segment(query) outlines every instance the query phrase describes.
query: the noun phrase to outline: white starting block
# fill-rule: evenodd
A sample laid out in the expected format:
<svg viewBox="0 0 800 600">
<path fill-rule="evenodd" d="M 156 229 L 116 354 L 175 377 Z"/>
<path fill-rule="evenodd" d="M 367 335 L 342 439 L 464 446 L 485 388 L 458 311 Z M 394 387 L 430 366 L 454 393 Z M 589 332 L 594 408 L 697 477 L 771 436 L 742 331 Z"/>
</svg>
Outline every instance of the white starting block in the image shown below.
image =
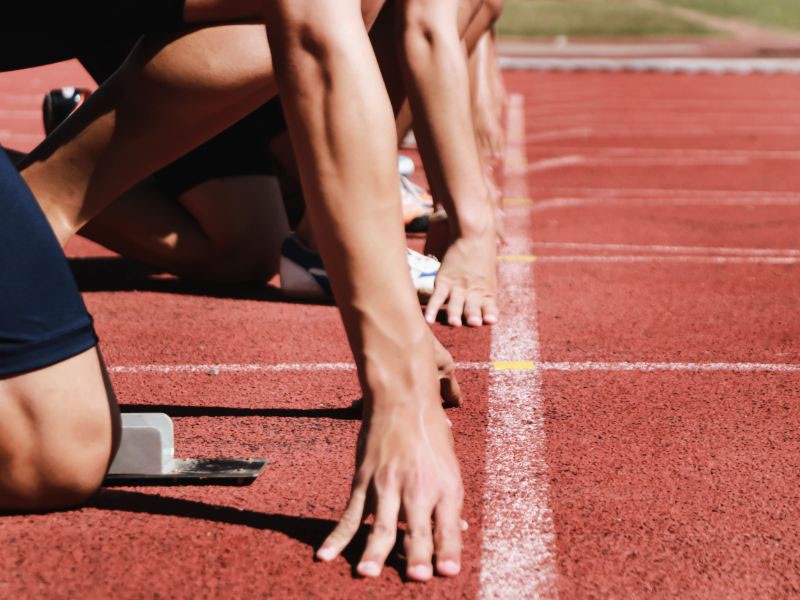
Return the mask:
<svg viewBox="0 0 800 600">
<path fill-rule="evenodd" d="M 173 422 L 168 415 L 161 413 L 123 413 L 120 447 L 110 467 L 104 482 L 105 486 L 122 485 L 248 485 L 256 479 L 266 464 L 266 459 L 179 459 L 174 457 L 174 441 Z"/>
</svg>

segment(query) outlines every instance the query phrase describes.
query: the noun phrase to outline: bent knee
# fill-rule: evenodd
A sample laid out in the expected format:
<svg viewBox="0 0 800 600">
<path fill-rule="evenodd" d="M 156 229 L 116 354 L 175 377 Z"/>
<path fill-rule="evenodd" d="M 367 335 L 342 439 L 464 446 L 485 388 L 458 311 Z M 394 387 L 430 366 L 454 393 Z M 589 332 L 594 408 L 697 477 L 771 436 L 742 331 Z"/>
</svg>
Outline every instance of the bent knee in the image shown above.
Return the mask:
<svg viewBox="0 0 800 600">
<path fill-rule="evenodd" d="M 82 502 L 94 493 L 101 484 L 112 454 L 118 423 L 118 415 L 113 393 L 103 375 L 97 350 L 93 348 L 45 368 L 0 379 L 0 510 L 41 510 L 65 507 Z"/>
<path fill-rule="evenodd" d="M 16 419 L 0 428 L 0 509 L 29 510 L 41 510 L 61 508 L 80 504 L 96 492 L 101 485 L 109 464 L 114 443 L 113 420 L 108 413 L 81 411 L 77 407 L 73 415 L 67 413 L 40 415 L 30 419 Z"/>
<path fill-rule="evenodd" d="M 56 448 L 39 448 L 34 451 L 9 453 L 7 448 L 3 449 L 3 458 L 0 462 L 0 468 L 3 474 L 0 478 L 0 508 L 18 510 L 44 510 L 62 508 L 78 505 L 90 498 L 100 487 L 108 467 L 111 445 L 90 444 L 89 447 L 59 443 Z"/>
</svg>

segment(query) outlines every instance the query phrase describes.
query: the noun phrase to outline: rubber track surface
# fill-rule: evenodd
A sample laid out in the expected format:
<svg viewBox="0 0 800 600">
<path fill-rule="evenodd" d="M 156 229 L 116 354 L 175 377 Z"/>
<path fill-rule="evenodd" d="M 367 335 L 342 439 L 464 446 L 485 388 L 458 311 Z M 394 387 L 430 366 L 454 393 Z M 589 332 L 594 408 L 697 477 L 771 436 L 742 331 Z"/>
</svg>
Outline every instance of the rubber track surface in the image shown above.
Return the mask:
<svg viewBox="0 0 800 600">
<path fill-rule="evenodd" d="M 508 217 L 527 237 L 534 261 L 540 361 L 565 367 L 541 371 L 543 456 L 548 493 L 540 509 L 553 517 L 548 595 L 570 597 L 701 597 L 788 596 L 800 593 L 800 386 L 795 372 L 701 368 L 692 365 L 747 363 L 800 364 L 800 267 L 793 262 L 717 261 L 713 258 L 792 257 L 800 245 L 800 77 L 514 72 L 507 79 L 524 117 L 525 183 L 529 194 L 509 204 Z M 347 496 L 358 422 L 348 407 L 360 395 L 353 371 L 142 371 L 150 365 L 253 365 L 337 363 L 351 360 L 334 307 L 283 303 L 273 289 L 226 291 L 186 285 L 166 277 L 154 277 L 86 241 L 77 239 L 68 250 L 99 332 L 119 398 L 131 410 L 161 409 L 174 416 L 180 456 L 266 455 L 271 464 L 250 488 L 135 488 L 104 491 L 86 507 L 54 514 L 0 517 L 0 597 L 279 597 L 284 598 L 477 597 L 491 574 L 482 574 L 483 520 L 503 507 L 485 505 L 487 434 L 490 368 L 463 369 L 466 408 L 451 412 L 467 493 L 464 575 L 423 586 L 403 583 L 395 561 L 377 582 L 352 578 L 358 547 L 331 566 L 312 562 L 313 551 L 333 526 Z M 26 151 L 41 138 L 38 107 L 42 93 L 51 87 L 87 83 L 79 68 L 71 64 L 0 76 L 0 143 Z M 491 330 L 435 329 L 460 363 L 490 362 Z M 632 370 L 586 370 L 589 362 L 640 364 Z M 646 364 L 690 364 L 686 370 L 645 369 Z M 531 595 L 530 590 L 507 590 L 506 597 Z"/>
</svg>

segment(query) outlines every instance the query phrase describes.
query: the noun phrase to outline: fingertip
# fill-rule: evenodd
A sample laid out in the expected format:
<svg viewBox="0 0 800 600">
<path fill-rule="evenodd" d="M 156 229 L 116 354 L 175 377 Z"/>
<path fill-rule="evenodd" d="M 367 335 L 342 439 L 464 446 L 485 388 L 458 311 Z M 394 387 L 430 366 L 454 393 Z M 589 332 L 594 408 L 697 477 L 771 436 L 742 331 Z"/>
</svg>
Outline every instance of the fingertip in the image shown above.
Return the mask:
<svg viewBox="0 0 800 600">
<path fill-rule="evenodd" d="M 370 561 L 365 561 L 358 564 L 356 568 L 357 573 L 363 577 L 367 577 L 371 578 L 378 577 L 381 572 L 381 567 L 376 562 Z"/>
<path fill-rule="evenodd" d="M 327 547 L 323 546 L 316 552 L 316 558 L 324 562 L 329 562 L 335 559 L 338 554 L 335 549 L 331 547 Z"/>
<path fill-rule="evenodd" d="M 483 308 L 483 321 L 487 324 L 495 324 L 498 320 L 498 310 L 495 304 L 491 303 Z"/>
<path fill-rule="evenodd" d="M 437 569 L 438 573 L 444 576 L 451 577 L 456 576 L 460 573 L 461 567 L 460 563 L 456 561 L 452 560 L 443 560 L 437 562 Z"/>
<path fill-rule="evenodd" d="M 461 327 L 462 323 L 462 319 L 459 317 L 450 317 L 448 320 L 448 324 L 453 327 Z"/>
<path fill-rule="evenodd" d="M 468 530 L 469 528 L 469 524 L 466 520 L 462 519 L 460 522 L 461 531 L 463 532 Z"/>
<path fill-rule="evenodd" d="M 483 323 L 483 319 L 482 321 L 481 317 L 476 316 L 472 316 L 467 319 L 467 324 L 472 327 L 480 327 Z"/>
<path fill-rule="evenodd" d="M 411 579 L 417 581 L 429 581 L 433 576 L 433 570 L 431 565 L 421 564 L 409 566 L 407 570 L 407 576 Z"/>
</svg>

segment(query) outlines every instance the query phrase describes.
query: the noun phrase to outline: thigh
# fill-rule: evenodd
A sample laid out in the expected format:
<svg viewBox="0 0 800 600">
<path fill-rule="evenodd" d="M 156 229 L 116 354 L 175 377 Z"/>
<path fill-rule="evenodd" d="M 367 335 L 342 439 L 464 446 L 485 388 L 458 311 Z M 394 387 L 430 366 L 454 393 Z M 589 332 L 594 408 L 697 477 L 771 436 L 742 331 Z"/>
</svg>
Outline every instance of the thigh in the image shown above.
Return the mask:
<svg viewBox="0 0 800 600">
<path fill-rule="evenodd" d="M 0 377 L 41 368 L 82 352 L 94 346 L 97 342 L 91 318 L 86 310 L 62 251 L 49 224 L 35 199 L 4 153 L 0 152 L 0 283 Z"/>
</svg>

